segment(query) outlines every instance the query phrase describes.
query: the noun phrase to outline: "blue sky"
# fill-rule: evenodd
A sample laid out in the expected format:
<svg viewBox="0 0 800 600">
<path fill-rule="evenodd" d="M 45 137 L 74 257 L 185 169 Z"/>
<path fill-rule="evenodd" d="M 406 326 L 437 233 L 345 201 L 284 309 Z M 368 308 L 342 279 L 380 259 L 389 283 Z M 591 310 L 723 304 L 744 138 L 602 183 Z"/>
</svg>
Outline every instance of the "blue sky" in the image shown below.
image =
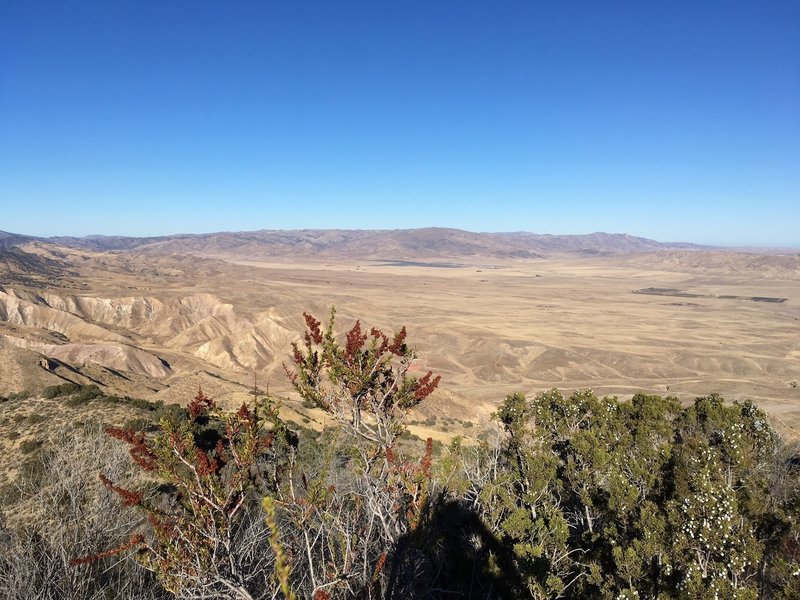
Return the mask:
<svg viewBox="0 0 800 600">
<path fill-rule="evenodd" d="M 0 230 L 39 235 L 138 235 L 274 228 L 392 228 L 446 226 L 478 231 L 532 231 L 542 233 L 624 232 L 665 241 L 800 246 L 800 4 L 794 0 L 753 2 L 562 2 L 378 1 L 213 2 L 209 0 L 64 1 L 38 2 L 6 0 L 0 4 Z"/>
</svg>

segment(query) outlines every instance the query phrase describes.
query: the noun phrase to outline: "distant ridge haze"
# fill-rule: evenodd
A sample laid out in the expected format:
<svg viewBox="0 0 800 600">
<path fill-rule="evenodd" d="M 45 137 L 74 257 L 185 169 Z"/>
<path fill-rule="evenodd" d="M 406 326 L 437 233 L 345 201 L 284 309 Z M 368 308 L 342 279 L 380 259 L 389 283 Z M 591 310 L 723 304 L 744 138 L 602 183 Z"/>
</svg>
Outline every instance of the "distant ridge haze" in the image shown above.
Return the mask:
<svg viewBox="0 0 800 600">
<path fill-rule="evenodd" d="M 320 256 L 385 259 L 452 257 L 540 258 L 552 254 L 580 254 L 585 255 L 638 253 L 675 249 L 708 249 L 712 247 L 688 243 L 665 243 L 632 235 L 600 232 L 582 235 L 559 235 L 524 232 L 490 233 L 431 227 L 415 229 L 371 230 L 314 229 L 292 230 L 266 230 L 142 237 L 92 235 L 83 237 L 57 236 L 47 238 L 0 232 L 0 247 L 11 247 L 33 242 L 43 242 L 98 251 L 133 251 L 160 254 L 189 254 L 259 258 L 286 256 Z"/>
</svg>

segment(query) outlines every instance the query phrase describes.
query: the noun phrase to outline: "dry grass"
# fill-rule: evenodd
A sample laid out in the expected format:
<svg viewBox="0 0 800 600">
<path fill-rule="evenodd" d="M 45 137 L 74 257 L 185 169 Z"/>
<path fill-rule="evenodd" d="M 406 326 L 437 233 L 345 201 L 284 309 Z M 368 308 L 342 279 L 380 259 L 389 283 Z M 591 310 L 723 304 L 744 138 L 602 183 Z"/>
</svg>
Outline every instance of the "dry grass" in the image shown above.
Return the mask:
<svg viewBox="0 0 800 600">
<path fill-rule="evenodd" d="M 54 343 L 46 324 L 55 322 L 72 344 L 106 348 L 104 352 L 71 355 L 81 372 L 123 393 L 186 403 L 199 386 L 233 404 L 253 387 L 254 371 L 259 387 L 281 395 L 289 392 L 282 365 L 289 352 L 289 342 L 303 331 L 302 311 L 324 317 L 335 303 L 343 328 L 354 319 L 389 330 L 405 324 L 421 358 L 414 368 L 422 374 L 430 367 L 443 375 L 442 388 L 415 419 L 450 415 L 478 422 L 486 418 L 506 394 L 518 391 L 532 394 L 557 386 L 566 390 L 589 387 L 601 394 L 628 396 L 638 391 L 675 395 L 685 400 L 716 391 L 731 400 L 749 398 L 764 406 L 784 433 L 800 431 L 800 388 L 791 385 L 800 379 L 800 274 L 795 257 L 692 252 L 664 252 L 637 256 L 525 260 L 438 258 L 435 263 L 459 263 L 458 267 L 356 260 L 248 261 L 242 258 L 152 257 L 71 251 L 70 268 L 79 270 L 83 288 L 77 296 L 71 279 L 53 286 L 49 306 L 27 311 L 42 316 L 27 323 L 0 322 L 0 352 L 13 353 L 20 344 L 35 353 Z M 0 370 L 0 394 L 7 394 L 41 378 L 30 361 L 10 360 Z M 632 293 L 643 288 L 668 288 L 688 293 L 690 297 Z M 322 420 L 308 411 L 297 415 L 311 426 Z M 782 303 L 746 300 L 753 297 L 786 298 Z M 157 373 L 161 358 L 170 365 L 165 374 Z M 442 432 L 438 425 L 417 434 Z M 286 411 L 303 410 L 289 402 Z M 105 366 L 91 365 L 92 360 L 105 361 Z"/>
</svg>

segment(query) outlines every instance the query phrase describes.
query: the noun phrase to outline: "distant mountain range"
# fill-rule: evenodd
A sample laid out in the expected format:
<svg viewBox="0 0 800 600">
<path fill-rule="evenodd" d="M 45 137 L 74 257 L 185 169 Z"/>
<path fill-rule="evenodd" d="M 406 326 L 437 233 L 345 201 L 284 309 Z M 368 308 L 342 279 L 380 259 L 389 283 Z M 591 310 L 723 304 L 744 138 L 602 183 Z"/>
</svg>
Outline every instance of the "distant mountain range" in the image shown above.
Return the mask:
<svg viewBox="0 0 800 600">
<path fill-rule="evenodd" d="M 43 239 L 44 238 L 39 238 L 0 231 L 0 249 L 8 248 Z"/>
<path fill-rule="evenodd" d="M 447 228 L 423 228 L 388 230 L 337 230 L 333 229 L 305 230 L 264 230 L 245 232 L 225 232 L 202 234 L 184 234 L 155 237 L 94 236 L 78 237 L 61 236 L 45 238 L 0 232 L 0 249 L 35 242 L 41 242 L 97 251 L 133 251 L 156 254 L 193 254 L 209 256 L 239 256 L 253 258 L 288 256 L 321 256 L 384 259 L 451 257 L 539 258 L 553 254 L 592 255 L 625 254 L 677 249 L 707 249 L 711 247 L 685 243 L 665 243 L 626 234 L 595 233 L 584 235 L 554 235 L 523 232 L 497 233 L 479 233 Z"/>
</svg>

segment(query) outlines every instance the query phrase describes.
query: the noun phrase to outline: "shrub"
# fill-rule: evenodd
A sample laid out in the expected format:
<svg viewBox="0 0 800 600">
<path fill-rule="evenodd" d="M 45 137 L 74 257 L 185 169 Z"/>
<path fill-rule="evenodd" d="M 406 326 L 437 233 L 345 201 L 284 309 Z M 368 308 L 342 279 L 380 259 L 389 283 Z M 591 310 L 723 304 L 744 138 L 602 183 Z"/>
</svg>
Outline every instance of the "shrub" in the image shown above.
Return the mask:
<svg viewBox="0 0 800 600">
<path fill-rule="evenodd" d="M 163 402 L 160 401 L 156 402 L 150 402 L 144 399 L 127 397 L 117 400 L 137 409 L 151 411 L 157 411 L 163 408 Z"/>
<path fill-rule="evenodd" d="M 12 600 L 71 598 L 90 600 L 106 600 L 110 598 L 135 598 L 139 600 L 167 600 L 167 595 L 150 574 L 136 565 L 132 558 L 121 560 L 117 557 L 103 559 L 79 569 L 69 564 L 70 557 L 100 552 L 106 548 L 119 544 L 139 522 L 139 516 L 128 509 L 120 510 L 115 497 L 103 488 L 97 477 L 97 470 L 101 468 L 116 480 L 124 480 L 130 475 L 124 450 L 96 428 L 75 428 L 71 432 L 55 434 L 46 451 L 27 456 L 16 483 L 5 486 L 0 500 L 9 512 L 20 513 L 19 503 L 24 502 L 24 520 L 15 519 L 14 525 L 0 518 L 0 587 L 3 599 Z"/>
<path fill-rule="evenodd" d="M 25 440 L 20 443 L 19 447 L 20 451 L 24 454 L 29 454 L 38 450 L 42 446 L 42 442 L 38 440 Z"/>
<path fill-rule="evenodd" d="M 186 413 L 184 408 L 177 404 L 165 405 L 157 406 L 155 411 L 154 420 L 158 422 L 165 418 L 168 421 L 178 421 L 185 417 Z"/>
<path fill-rule="evenodd" d="M 73 383 L 65 383 L 44 388 L 42 395 L 45 399 L 50 399 L 58 397 L 71 395 L 79 391 L 81 387 L 80 385 Z"/>
<path fill-rule="evenodd" d="M 496 446 L 486 442 L 476 450 L 460 449 L 468 482 L 461 484 L 487 526 L 499 532 L 501 544 L 494 563 L 483 566 L 485 575 L 502 570 L 513 596 L 581 598 L 592 597 L 622 597 L 755 598 L 759 590 L 770 589 L 770 594 L 795 593 L 789 573 L 800 568 L 800 551 L 786 551 L 800 536 L 796 525 L 800 498 L 800 471 L 788 467 L 797 450 L 784 451 L 762 412 L 749 403 L 726 406 L 717 395 L 698 399 L 693 406 L 683 410 L 675 399 L 639 394 L 626 404 L 614 398 L 599 399 L 590 391 L 580 391 L 567 398 L 554 389 L 529 401 L 519 393 L 506 398 L 495 415 L 506 431 Z"/>
<path fill-rule="evenodd" d="M 123 424 L 123 428 L 126 429 L 136 431 L 142 431 L 146 430 L 154 424 L 150 419 L 138 417 L 136 418 L 129 419 Z"/>
<path fill-rule="evenodd" d="M 329 413 L 339 425 L 337 431 L 331 433 L 311 479 L 303 472 L 304 493 L 293 489 L 277 517 L 288 524 L 281 540 L 293 558 L 292 581 L 303 597 L 349 597 L 357 590 L 366 597 L 381 597 L 391 591 L 401 597 L 417 583 L 409 573 L 422 568 L 421 557 L 410 538 L 423 539 L 430 496 L 432 443 L 430 438 L 418 459 L 408 459 L 399 453 L 394 443 L 406 432 L 407 414 L 434 391 L 441 379 L 430 372 L 417 379 L 407 375 L 415 355 L 406 342 L 405 327 L 391 337 L 374 327 L 365 332 L 358 320 L 344 336 L 342 344 L 336 336 L 334 309 L 323 332 L 320 321 L 305 313 L 306 330 L 302 344 L 293 344 L 293 370 L 286 366 L 287 375 L 301 398 Z M 340 473 L 335 470 L 338 463 L 344 468 Z"/>
<path fill-rule="evenodd" d="M 27 417 L 27 421 L 31 424 L 38 424 L 43 422 L 48 421 L 49 417 L 43 414 L 39 413 L 32 413 Z"/>
<path fill-rule="evenodd" d="M 103 398 L 103 393 L 97 385 L 92 384 L 88 386 L 82 386 L 80 390 L 76 393 L 75 397 L 81 401 L 87 402 L 96 398 Z"/>
<path fill-rule="evenodd" d="M 279 464 L 292 437 L 278 417 L 277 408 L 268 400 L 249 406 L 243 404 L 236 414 L 221 414 L 212 400 L 200 392 L 177 419 L 162 418 L 153 438 L 131 429 L 106 428 L 109 435 L 128 444 L 132 460 L 149 476 L 160 479 L 159 489 L 167 495 L 126 488 L 102 473 L 100 477 L 104 485 L 119 496 L 123 505 L 135 507 L 147 516 L 151 530 L 134 532 L 126 543 L 100 553 L 76 558 L 74 564 L 91 564 L 100 559 L 135 548 L 140 562 L 155 574 L 165 589 L 179 596 L 251 598 L 263 583 L 264 551 L 268 541 L 268 533 L 261 519 L 254 519 L 252 512 L 256 503 L 252 492 L 275 493 L 282 470 Z"/>
</svg>

